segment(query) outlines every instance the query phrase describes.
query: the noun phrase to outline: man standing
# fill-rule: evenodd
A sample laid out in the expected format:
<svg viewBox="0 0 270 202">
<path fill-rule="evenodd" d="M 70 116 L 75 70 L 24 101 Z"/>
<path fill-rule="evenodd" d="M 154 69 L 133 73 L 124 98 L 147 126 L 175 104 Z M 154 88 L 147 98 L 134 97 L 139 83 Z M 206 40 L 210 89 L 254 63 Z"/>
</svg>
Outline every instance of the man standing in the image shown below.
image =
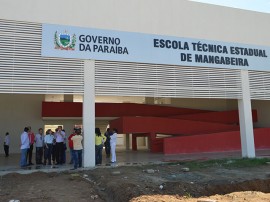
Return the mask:
<svg viewBox="0 0 270 202">
<path fill-rule="evenodd" d="M 5 157 L 8 157 L 9 155 L 9 149 L 10 141 L 9 132 L 6 132 L 6 134 L 4 144 Z"/>
<path fill-rule="evenodd" d="M 111 151 L 110 144 L 110 136 L 112 135 L 111 132 L 110 128 L 107 128 L 107 129 L 104 135 L 106 138 L 106 140 L 104 144 L 105 148 L 106 156 L 108 158 L 110 158 L 110 149 Z"/>
<path fill-rule="evenodd" d="M 31 130 L 31 126 L 28 126 L 29 130 L 28 132 L 29 138 L 30 147 L 29 148 L 27 152 L 28 165 L 34 165 L 32 162 L 32 157 L 33 147 L 35 139 L 35 135 L 34 134 Z"/>
<path fill-rule="evenodd" d="M 63 160 L 64 154 L 64 146 L 65 134 L 62 130 L 62 126 L 58 126 L 58 129 L 56 133 L 55 132 L 56 144 L 56 165 L 62 165 L 64 162 L 64 158 Z"/>
<path fill-rule="evenodd" d="M 21 148 L 21 153 L 20 166 L 23 168 L 27 166 L 27 152 L 29 148 L 30 143 L 29 140 L 28 131 L 29 133 L 29 129 L 30 128 L 26 127 L 25 126 L 24 131 L 21 135 L 21 145 L 20 150 Z"/>
<path fill-rule="evenodd" d="M 41 128 L 39 128 L 39 133 L 35 135 L 36 152 L 36 164 L 42 164 L 43 148 L 44 140 L 43 133 L 43 129 Z"/>
</svg>

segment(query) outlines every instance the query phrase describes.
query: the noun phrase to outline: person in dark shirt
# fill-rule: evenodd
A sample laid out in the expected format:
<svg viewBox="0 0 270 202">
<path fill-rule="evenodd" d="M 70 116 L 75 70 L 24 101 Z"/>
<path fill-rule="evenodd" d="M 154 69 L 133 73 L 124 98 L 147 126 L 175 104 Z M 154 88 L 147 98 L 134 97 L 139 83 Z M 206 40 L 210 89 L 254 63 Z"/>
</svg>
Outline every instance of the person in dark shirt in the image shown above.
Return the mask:
<svg viewBox="0 0 270 202">
<path fill-rule="evenodd" d="M 107 128 L 106 132 L 104 134 L 105 137 L 107 138 L 104 144 L 105 148 L 106 156 L 106 158 L 110 158 L 110 149 L 111 151 L 110 142 L 110 137 L 112 134 L 112 130 L 111 132 L 110 128 Z"/>
</svg>

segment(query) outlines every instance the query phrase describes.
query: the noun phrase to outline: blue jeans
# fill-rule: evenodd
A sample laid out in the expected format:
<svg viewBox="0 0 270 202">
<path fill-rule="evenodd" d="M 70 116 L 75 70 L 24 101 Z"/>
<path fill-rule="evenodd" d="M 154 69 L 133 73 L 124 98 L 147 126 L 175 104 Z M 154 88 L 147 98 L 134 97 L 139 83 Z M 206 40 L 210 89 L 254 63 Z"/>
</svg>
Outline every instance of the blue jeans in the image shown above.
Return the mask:
<svg viewBox="0 0 270 202">
<path fill-rule="evenodd" d="M 74 163 L 74 168 L 77 169 L 78 167 L 82 167 L 82 150 L 73 150 L 72 152 L 73 156 L 72 154 Z"/>
<path fill-rule="evenodd" d="M 27 166 L 27 154 L 28 148 L 24 149 L 21 149 L 21 153 L 20 166 L 23 167 Z"/>
</svg>

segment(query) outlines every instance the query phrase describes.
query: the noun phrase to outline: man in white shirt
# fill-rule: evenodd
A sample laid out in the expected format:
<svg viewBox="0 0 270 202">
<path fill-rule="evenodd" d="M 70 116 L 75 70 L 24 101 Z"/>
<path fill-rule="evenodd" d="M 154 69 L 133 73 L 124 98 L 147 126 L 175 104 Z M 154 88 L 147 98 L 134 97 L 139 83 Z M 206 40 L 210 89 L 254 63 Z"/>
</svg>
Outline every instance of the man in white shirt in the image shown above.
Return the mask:
<svg viewBox="0 0 270 202">
<path fill-rule="evenodd" d="M 9 132 L 6 132 L 5 140 L 4 141 L 4 145 L 5 157 L 8 157 L 9 155 L 9 149 L 10 141 Z"/>
<path fill-rule="evenodd" d="M 55 132 L 56 144 L 56 165 L 63 165 L 61 164 L 65 163 L 63 157 L 64 159 L 64 143 L 66 136 L 65 138 L 65 133 L 66 132 L 62 131 L 62 126 L 58 126 L 58 129 L 56 133 Z"/>
<path fill-rule="evenodd" d="M 29 129 L 30 128 L 26 127 L 25 126 L 24 131 L 21 135 L 21 145 L 20 150 L 21 148 L 21 153 L 20 166 L 23 168 L 27 166 L 27 152 L 30 146 L 29 136 L 28 135 Z"/>
<path fill-rule="evenodd" d="M 36 164 L 42 164 L 43 148 L 44 142 L 43 129 L 41 128 L 39 128 L 39 134 L 38 132 L 35 136 L 36 153 Z"/>
</svg>

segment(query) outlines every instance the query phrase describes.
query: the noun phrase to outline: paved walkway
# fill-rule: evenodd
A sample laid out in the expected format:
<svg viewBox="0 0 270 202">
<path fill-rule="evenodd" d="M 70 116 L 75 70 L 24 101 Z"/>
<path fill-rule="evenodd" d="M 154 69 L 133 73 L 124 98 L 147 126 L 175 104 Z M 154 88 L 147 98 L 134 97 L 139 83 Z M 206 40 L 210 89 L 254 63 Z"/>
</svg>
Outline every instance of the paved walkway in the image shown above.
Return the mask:
<svg viewBox="0 0 270 202">
<path fill-rule="evenodd" d="M 198 160 L 219 159 L 224 158 L 241 158 L 241 152 L 237 151 L 231 152 L 205 153 L 191 154 L 165 155 L 160 153 L 151 153 L 145 150 L 137 151 L 127 151 L 123 150 L 117 151 L 117 163 L 110 164 L 110 159 L 105 157 L 105 153 L 103 149 L 103 162 L 102 166 L 105 167 L 128 165 L 151 164 L 161 163 L 168 162 L 187 161 Z M 6 157 L 2 154 L 0 154 L 0 175 L 2 175 L 13 172 L 25 173 L 29 173 L 38 171 L 51 172 L 58 172 L 62 171 L 69 170 L 73 167 L 73 165 L 67 164 L 59 166 L 46 166 L 40 165 L 42 166 L 36 165 L 30 166 L 26 169 L 21 169 L 19 165 L 20 158 L 20 154 L 12 154 L 8 157 Z M 270 157 L 270 150 L 260 150 L 256 152 L 256 157 Z M 69 155 L 68 157 L 69 152 L 67 152 L 67 162 L 71 161 Z M 35 156 L 33 153 L 33 157 Z"/>
</svg>

